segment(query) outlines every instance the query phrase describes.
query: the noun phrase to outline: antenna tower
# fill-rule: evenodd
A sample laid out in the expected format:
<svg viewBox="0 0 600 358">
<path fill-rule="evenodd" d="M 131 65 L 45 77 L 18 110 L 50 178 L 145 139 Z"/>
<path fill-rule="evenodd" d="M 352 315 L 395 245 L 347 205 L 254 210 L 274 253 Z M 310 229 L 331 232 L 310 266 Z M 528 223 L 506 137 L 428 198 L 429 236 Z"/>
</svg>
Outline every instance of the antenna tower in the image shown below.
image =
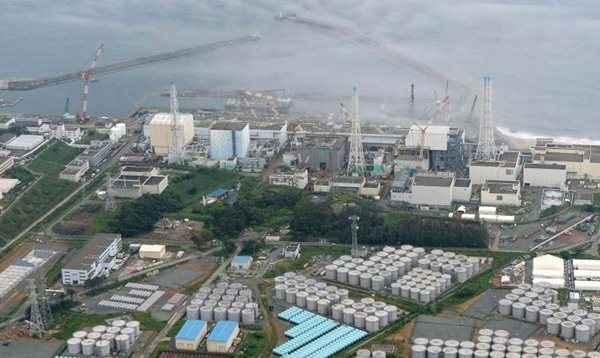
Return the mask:
<svg viewBox="0 0 600 358">
<path fill-rule="evenodd" d="M 365 176 L 366 172 L 366 168 L 361 138 L 361 131 L 359 113 L 359 101 L 357 88 L 356 85 L 353 89 L 353 101 L 352 122 L 352 126 L 350 138 L 350 152 L 347 170 L 347 175 L 352 175 Z"/>
<path fill-rule="evenodd" d="M 179 121 L 178 115 L 179 113 L 176 87 L 172 83 L 170 91 L 170 111 L 172 116 L 171 137 L 168 160 L 169 164 L 183 164 L 184 160 L 184 144 L 183 125 Z"/>
<path fill-rule="evenodd" d="M 496 148 L 494 134 L 495 129 L 494 124 L 492 110 L 492 78 L 486 75 L 483 79 L 483 97 L 482 112 L 480 120 L 479 136 L 476 154 L 476 159 L 481 160 L 494 160 L 496 157 Z"/>
</svg>

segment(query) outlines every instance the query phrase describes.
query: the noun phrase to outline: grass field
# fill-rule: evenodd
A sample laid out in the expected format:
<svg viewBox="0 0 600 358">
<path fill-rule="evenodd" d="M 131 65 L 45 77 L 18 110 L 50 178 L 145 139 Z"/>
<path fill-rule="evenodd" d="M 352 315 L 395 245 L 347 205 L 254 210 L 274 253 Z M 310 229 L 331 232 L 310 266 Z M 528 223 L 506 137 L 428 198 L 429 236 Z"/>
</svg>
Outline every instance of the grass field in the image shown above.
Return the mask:
<svg viewBox="0 0 600 358">
<path fill-rule="evenodd" d="M 43 215 L 53 206 L 78 187 L 78 184 L 59 179 L 58 175 L 64 165 L 73 159 L 79 154 L 80 150 L 75 148 L 70 147 L 61 142 L 54 142 L 39 154 L 26 168 L 34 173 L 42 176 L 5 214 L 0 217 L 0 242 L 10 240 L 37 219 Z"/>
</svg>

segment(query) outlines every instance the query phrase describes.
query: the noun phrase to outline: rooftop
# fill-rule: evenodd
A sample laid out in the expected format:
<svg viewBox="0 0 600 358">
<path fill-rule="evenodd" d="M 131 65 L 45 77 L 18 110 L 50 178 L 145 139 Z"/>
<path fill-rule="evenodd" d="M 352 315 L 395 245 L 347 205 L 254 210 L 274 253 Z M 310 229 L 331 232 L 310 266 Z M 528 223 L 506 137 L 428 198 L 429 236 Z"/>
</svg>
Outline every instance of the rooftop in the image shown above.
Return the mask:
<svg viewBox="0 0 600 358">
<path fill-rule="evenodd" d="M 216 122 L 209 128 L 212 130 L 233 130 L 238 131 L 242 130 L 248 126 L 247 122 L 225 121 L 218 121 L 220 122 Z"/>
<path fill-rule="evenodd" d="M 89 239 L 84 246 L 73 255 L 71 254 L 63 266 L 66 269 L 79 269 L 88 270 L 91 264 L 95 262 L 99 255 L 114 241 L 121 238 L 121 234 L 96 234 Z"/>
<path fill-rule="evenodd" d="M 237 322 L 233 321 L 218 321 L 214 328 L 212 330 L 210 334 L 207 339 L 208 341 L 227 342 L 231 336 L 239 326 Z"/>
<path fill-rule="evenodd" d="M 520 183 L 517 181 L 505 181 L 487 180 L 483 188 L 487 188 L 488 192 L 492 194 L 513 194 L 517 193 Z"/>
<path fill-rule="evenodd" d="M 451 186 L 453 179 L 452 177 L 440 176 L 431 176 L 417 175 L 414 179 L 414 185 L 421 186 L 443 187 L 447 187 Z"/>
<path fill-rule="evenodd" d="M 538 163 L 527 163 L 526 165 L 525 163 L 525 168 L 545 169 L 564 170 L 566 169 L 566 166 L 562 164 L 558 164 L 554 163 L 552 164 Z"/>
<path fill-rule="evenodd" d="M 184 324 L 176 336 L 176 340 L 183 340 L 194 341 L 198 336 L 206 327 L 206 322 L 201 320 L 186 320 Z"/>
</svg>

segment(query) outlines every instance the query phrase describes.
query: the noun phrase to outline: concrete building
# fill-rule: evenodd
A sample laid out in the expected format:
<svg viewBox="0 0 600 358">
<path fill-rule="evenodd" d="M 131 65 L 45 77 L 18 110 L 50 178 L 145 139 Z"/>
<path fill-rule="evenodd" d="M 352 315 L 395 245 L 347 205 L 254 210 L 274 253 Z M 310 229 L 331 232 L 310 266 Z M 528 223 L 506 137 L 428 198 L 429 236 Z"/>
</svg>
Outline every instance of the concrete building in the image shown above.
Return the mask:
<svg viewBox="0 0 600 358">
<path fill-rule="evenodd" d="M 448 207 L 452 204 L 453 198 L 453 191 L 455 183 L 455 176 L 451 173 L 445 173 L 442 175 L 428 175 L 424 174 L 406 178 L 406 182 L 396 182 L 392 185 L 391 194 L 391 200 L 396 201 L 402 201 L 414 205 L 422 206 Z"/>
<path fill-rule="evenodd" d="M 269 176 L 269 184 L 273 185 L 284 186 L 292 187 L 300 189 L 304 189 L 308 186 L 309 182 L 309 177 L 308 170 L 306 169 L 293 170 L 286 167 L 283 167 L 278 170 Z"/>
<path fill-rule="evenodd" d="M 60 172 L 59 177 L 61 179 L 70 181 L 75 182 L 79 182 L 81 179 L 90 168 L 89 161 L 76 158 L 66 165 L 64 169 Z"/>
<path fill-rule="evenodd" d="M 481 188 L 481 205 L 498 206 L 521 206 L 521 189 L 519 181 L 488 180 Z"/>
<path fill-rule="evenodd" d="M 213 329 L 207 339 L 207 351 L 210 353 L 225 353 L 229 352 L 234 340 L 239 334 L 239 323 L 234 321 L 218 321 Z"/>
<path fill-rule="evenodd" d="M 10 150 L 29 151 L 34 149 L 41 145 L 44 141 L 44 137 L 39 135 L 21 135 L 14 138 L 5 144 L 5 147 Z"/>
<path fill-rule="evenodd" d="M 511 181 L 518 180 L 521 173 L 522 165 L 522 161 L 520 152 L 508 151 L 501 154 L 499 160 L 487 161 L 472 161 L 469 167 L 469 177 L 473 185 L 483 185 L 486 181 L 490 180 Z"/>
<path fill-rule="evenodd" d="M 89 147 L 84 150 L 84 152 L 79 155 L 78 158 L 84 160 L 88 160 L 90 168 L 95 168 L 101 165 L 109 156 L 112 148 L 112 144 L 110 141 L 106 141 L 92 140 Z"/>
<path fill-rule="evenodd" d="M 14 166 L 14 160 L 12 157 L 6 156 L 0 156 L 0 175 L 1 175 Z"/>
<path fill-rule="evenodd" d="M 184 324 L 177 334 L 175 338 L 175 347 L 179 350 L 196 351 L 207 333 L 207 322 L 200 320 L 186 320 Z"/>
<path fill-rule="evenodd" d="M 567 172 L 566 165 L 561 164 L 525 163 L 523 171 L 523 186 L 541 187 L 566 189 Z"/>
<path fill-rule="evenodd" d="M 139 253 L 139 257 L 143 259 L 161 259 L 165 258 L 167 253 L 165 245 L 156 244 L 154 245 L 144 244 L 140 246 Z"/>
<path fill-rule="evenodd" d="M 73 286 L 83 285 L 89 280 L 106 275 L 115 266 L 115 258 L 122 245 L 121 235 L 117 234 L 96 234 L 86 242 L 84 246 L 76 252 L 68 257 L 62 268 L 62 283 L 65 285 L 75 285 Z"/>
<path fill-rule="evenodd" d="M 347 150 L 347 141 L 345 137 L 306 137 L 302 145 L 300 151 L 299 166 L 308 168 L 314 171 L 319 171 L 336 172 L 345 169 L 346 165 Z"/>
<path fill-rule="evenodd" d="M 235 256 L 232 260 L 231 265 L 231 269 L 236 270 L 249 270 L 252 264 L 253 260 L 254 259 L 250 256 Z"/>
<path fill-rule="evenodd" d="M 471 198 L 472 194 L 472 187 L 471 180 L 467 178 L 456 178 L 453 189 L 453 202 L 469 202 Z"/>
<path fill-rule="evenodd" d="M 168 156 L 172 138 L 173 115 L 170 113 L 156 113 L 152 118 L 148 126 L 148 133 L 150 138 L 150 142 L 153 148 L 154 152 L 157 156 Z M 177 118 L 178 126 L 182 127 L 184 145 L 191 143 L 194 137 L 194 128 L 193 115 L 185 113 L 178 113 Z"/>
<path fill-rule="evenodd" d="M 210 129 L 210 155 L 212 159 L 219 160 L 225 160 L 234 157 L 243 158 L 247 157 L 250 144 L 250 130 L 248 122 L 220 121 L 213 124 Z"/>
</svg>

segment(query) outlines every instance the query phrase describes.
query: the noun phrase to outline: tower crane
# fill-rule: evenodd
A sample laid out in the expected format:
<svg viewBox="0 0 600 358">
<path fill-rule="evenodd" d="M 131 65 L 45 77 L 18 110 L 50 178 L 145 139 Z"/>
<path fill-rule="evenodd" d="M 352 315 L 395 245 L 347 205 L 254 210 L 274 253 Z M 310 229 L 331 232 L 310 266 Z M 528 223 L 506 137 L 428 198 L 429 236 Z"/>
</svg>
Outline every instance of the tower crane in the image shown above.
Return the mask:
<svg viewBox="0 0 600 358">
<path fill-rule="evenodd" d="M 82 73 L 83 87 L 81 109 L 79 116 L 79 121 L 83 123 L 88 121 L 89 117 L 87 111 L 88 106 L 89 88 L 89 84 L 93 73 L 96 68 L 97 63 L 98 59 L 102 53 L 105 45 L 101 42 L 97 49 L 94 57 L 89 67 Z"/>
</svg>

